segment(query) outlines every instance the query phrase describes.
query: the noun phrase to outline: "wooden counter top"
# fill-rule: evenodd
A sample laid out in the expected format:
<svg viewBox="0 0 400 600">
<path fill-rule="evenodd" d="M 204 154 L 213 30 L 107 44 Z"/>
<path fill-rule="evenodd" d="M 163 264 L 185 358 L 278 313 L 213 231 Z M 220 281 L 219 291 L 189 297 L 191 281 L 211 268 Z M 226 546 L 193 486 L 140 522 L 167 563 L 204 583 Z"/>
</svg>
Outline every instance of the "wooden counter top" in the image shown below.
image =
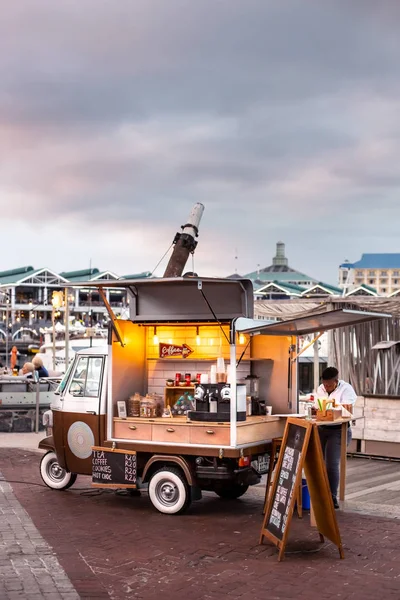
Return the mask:
<svg viewBox="0 0 400 600">
<path fill-rule="evenodd" d="M 172 416 L 174 417 L 155 418 L 133 417 L 128 417 L 124 419 L 118 417 L 114 417 L 114 422 L 121 422 L 159 424 L 167 425 L 172 424 L 175 426 L 186 425 L 203 427 L 206 426 L 230 427 L 230 422 L 192 421 L 184 416 Z M 250 416 L 246 418 L 246 421 L 237 422 L 237 427 L 244 427 L 262 423 L 266 423 L 279 421 L 281 417 L 273 416 L 267 416 L 263 415 L 261 416 Z"/>
</svg>

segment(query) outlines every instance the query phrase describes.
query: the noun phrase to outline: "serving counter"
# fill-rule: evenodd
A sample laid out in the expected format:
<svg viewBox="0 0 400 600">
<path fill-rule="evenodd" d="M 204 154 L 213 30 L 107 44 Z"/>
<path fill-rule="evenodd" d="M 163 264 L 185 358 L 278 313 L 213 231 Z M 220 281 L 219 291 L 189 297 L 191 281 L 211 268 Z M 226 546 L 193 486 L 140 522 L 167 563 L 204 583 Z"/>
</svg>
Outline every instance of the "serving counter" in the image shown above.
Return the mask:
<svg viewBox="0 0 400 600">
<path fill-rule="evenodd" d="M 230 422 L 197 422 L 188 420 L 184 415 L 170 418 L 136 418 L 132 417 L 122 418 L 114 417 L 114 438 L 129 441 L 142 441 L 158 443 L 168 443 L 187 444 L 199 446 L 213 446 L 230 447 Z M 283 434 L 285 419 L 275 416 L 249 416 L 245 421 L 236 423 L 237 433 L 237 447 L 260 443 L 263 443 Z"/>
</svg>

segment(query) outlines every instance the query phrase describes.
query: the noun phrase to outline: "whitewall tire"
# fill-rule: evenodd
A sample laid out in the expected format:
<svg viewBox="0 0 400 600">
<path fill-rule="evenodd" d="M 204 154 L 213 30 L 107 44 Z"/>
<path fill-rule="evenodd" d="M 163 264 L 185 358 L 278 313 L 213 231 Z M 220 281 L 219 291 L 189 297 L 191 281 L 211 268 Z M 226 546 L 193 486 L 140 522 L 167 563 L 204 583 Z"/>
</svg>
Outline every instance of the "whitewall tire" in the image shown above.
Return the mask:
<svg viewBox="0 0 400 600">
<path fill-rule="evenodd" d="M 55 452 L 49 450 L 43 457 L 40 464 L 40 473 L 43 481 L 49 488 L 59 490 L 65 490 L 72 486 L 76 480 L 77 476 L 78 475 L 68 472 L 59 465 Z"/>
<path fill-rule="evenodd" d="M 154 507 L 161 513 L 173 515 L 183 513 L 188 507 L 190 503 L 190 491 L 186 479 L 179 469 L 171 467 L 162 467 L 152 475 L 149 484 L 148 491 L 150 499 Z"/>
</svg>

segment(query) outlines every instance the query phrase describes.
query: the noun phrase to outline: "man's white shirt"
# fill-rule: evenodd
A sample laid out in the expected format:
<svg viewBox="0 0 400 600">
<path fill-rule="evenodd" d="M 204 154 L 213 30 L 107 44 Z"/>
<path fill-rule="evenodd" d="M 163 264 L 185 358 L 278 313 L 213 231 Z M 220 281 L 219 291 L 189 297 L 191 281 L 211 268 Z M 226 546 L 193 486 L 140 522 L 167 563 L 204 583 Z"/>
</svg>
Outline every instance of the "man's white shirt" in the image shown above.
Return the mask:
<svg viewBox="0 0 400 600">
<path fill-rule="evenodd" d="M 323 384 L 320 385 L 317 390 L 317 398 L 322 399 L 328 399 L 332 400 L 334 399 L 337 404 L 348 404 L 354 405 L 356 402 L 357 396 L 352 386 L 348 383 L 339 379 L 337 387 L 332 393 L 328 394 Z"/>
</svg>

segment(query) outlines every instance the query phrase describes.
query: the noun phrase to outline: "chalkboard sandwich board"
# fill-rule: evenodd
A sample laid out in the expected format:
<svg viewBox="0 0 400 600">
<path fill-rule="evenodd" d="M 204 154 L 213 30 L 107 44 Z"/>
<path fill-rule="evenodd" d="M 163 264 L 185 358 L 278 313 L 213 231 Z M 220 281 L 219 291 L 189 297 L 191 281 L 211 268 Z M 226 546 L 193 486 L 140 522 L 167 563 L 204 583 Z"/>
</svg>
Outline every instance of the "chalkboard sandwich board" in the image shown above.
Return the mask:
<svg viewBox="0 0 400 600">
<path fill-rule="evenodd" d="M 92 447 L 92 486 L 97 487 L 122 488 L 137 488 L 137 463 L 136 452 L 102 447 Z"/>
<path fill-rule="evenodd" d="M 272 488 L 271 495 L 266 514 L 265 529 L 276 544 L 284 541 L 289 524 L 293 511 L 296 498 L 296 491 L 300 481 L 304 460 L 304 447 L 308 441 L 311 427 L 304 421 L 300 421 L 300 423 L 288 422 L 283 439 L 274 481 Z"/>
<path fill-rule="evenodd" d="M 304 468 L 309 489 L 317 526 L 320 536 L 320 540 L 324 542 L 324 536 L 331 540 L 338 548 L 340 557 L 344 558 L 339 529 L 337 522 L 321 447 L 317 426 L 309 421 L 288 417 L 282 442 L 276 471 L 261 531 L 260 544 L 265 537 L 279 548 L 279 561 L 283 558 L 291 521 L 296 500 L 296 492 L 301 481 L 303 468 Z"/>
</svg>

